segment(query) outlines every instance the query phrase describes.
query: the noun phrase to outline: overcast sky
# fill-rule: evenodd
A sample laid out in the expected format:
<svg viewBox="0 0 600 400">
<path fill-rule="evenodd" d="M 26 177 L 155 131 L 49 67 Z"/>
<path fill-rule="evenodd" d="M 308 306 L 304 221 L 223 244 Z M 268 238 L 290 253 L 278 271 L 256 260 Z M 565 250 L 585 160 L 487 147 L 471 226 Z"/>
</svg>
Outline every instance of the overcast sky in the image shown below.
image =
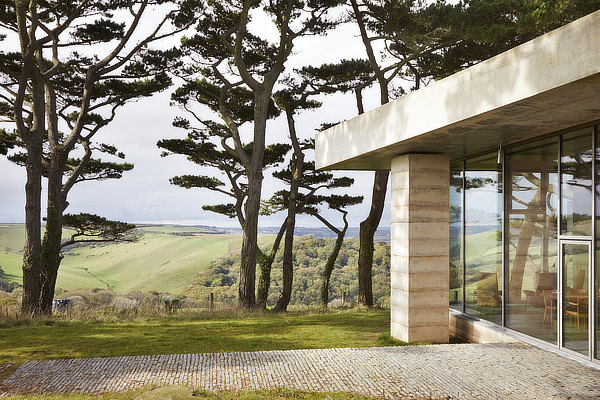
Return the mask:
<svg viewBox="0 0 600 400">
<path fill-rule="evenodd" d="M 176 175 L 206 173 L 180 156 L 160 157 L 161 150 L 156 147 L 156 142 L 162 138 L 183 138 L 186 131 L 172 127 L 171 122 L 176 115 L 182 115 L 182 111 L 169 105 L 169 97 L 175 86 L 149 99 L 144 99 L 121 108 L 115 120 L 96 135 L 97 141 L 114 144 L 127 155 L 126 160 L 135 164 L 133 171 L 125 173 L 123 179 L 98 182 L 86 182 L 76 185 L 69 194 L 69 213 L 86 212 L 98 214 L 108 218 L 137 223 L 161 223 L 194 224 L 222 226 L 238 226 L 237 221 L 202 210 L 202 205 L 228 201 L 225 197 L 203 189 L 185 189 L 169 184 L 169 178 Z M 332 32 L 326 37 L 302 38 L 296 41 L 289 68 L 308 64 L 317 65 L 327 62 L 335 62 L 343 58 L 364 58 L 362 45 L 353 26 L 345 25 Z M 0 158 L 0 223 L 24 223 L 24 195 L 25 173 L 24 169 L 8 162 L 5 158 Z M 353 94 L 330 96 L 323 98 L 324 104 L 319 110 L 304 113 L 297 118 L 298 130 L 303 137 L 315 136 L 315 130 L 322 122 L 335 122 L 354 117 L 357 113 Z M 350 208 L 349 220 L 351 226 L 357 226 L 367 215 L 369 209 L 373 172 L 339 172 L 355 178 L 355 185 L 346 193 L 365 196 L 364 204 Z M 285 121 L 281 118 L 269 122 L 267 132 L 267 142 L 285 141 L 288 136 Z M 267 199 L 282 184 L 271 177 L 271 170 L 266 170 L 262 198 Z M 282 222 L 284 214 L 261 218 L 260 226 L 275 226 Z M 365 96 L 367 109 L 377 107 L 378 94 L 373 90 Z M 301 216 L 298 221 L 297 226 L 321 226 L 320 222 L 311 217 Z M 382 221 L 382 226 L 389 226 L 389 200 Z"/>
</svg>

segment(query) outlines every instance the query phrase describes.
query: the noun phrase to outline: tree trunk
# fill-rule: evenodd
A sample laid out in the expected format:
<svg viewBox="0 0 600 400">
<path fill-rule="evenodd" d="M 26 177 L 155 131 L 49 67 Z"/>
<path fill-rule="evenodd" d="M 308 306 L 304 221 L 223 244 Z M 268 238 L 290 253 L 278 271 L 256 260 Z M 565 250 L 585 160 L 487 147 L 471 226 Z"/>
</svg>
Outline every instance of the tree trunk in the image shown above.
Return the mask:
<svg viewBox="0 0 600 400">
<path fill-rule="evenodd" d="M 279 312 L 285 312 L 290 302 L 293 282 L 293 247 L 295 223 L 295 204 L 293 212 L 288 208 L 288 217 L 286 221 L 286 233 L 284 245 L 284 250 L 282 270 L 282 290 L 274 309 Z"/>
<path fill-rule="evenodd" d="M 373 306 L 372 279 L 372 269 L 374 245 L 374 235 L 379 225 L 384 210 L 388 179 L 389 179 L 389 171 L 376 171 L 374 178 L 372 199 L 370 212 L 368 216 L 360 225 L 360 243 L 358 264 L 359 280 L 359 288 L 358 303 L 365 306 Z"/>
<path fill-rule="evenodd" d="M 334 248 L 327 261 L 323 270 L 321 286 L 321 303 L 323 307 L 327 307 L 329 296 L 329 286 L 330 280 L 335 263 L 342 246 L 347 227 L 345 227 L 343 231 L 339 232 L 336 241 Z"/>
<path fill-rule="evenodd" d="M 288 209 L 288 215 L 286 221 L 286 233 L 284 245 L 284 250 L 282 270 L 282 290 L 274 309 L 280 312 L 285 312 L 290 302 L 293 282 L 293 248 L 295 224 L 296 212 L 296 195 L 298 191 L 298 182 L 292 182 L 291 190 Z"/>
<path fill-rule="evenodd" d="M 243 238 L 242 242 L 239 291 L 238 304 L 239 308 L 253 308 L 256 306 L 255 297 L 255 283 L 256 267 L 258 218 L 260 203 L 262 180 L 262 170 L 258 174 L 252 173 L 248 175 L 248 196 L 245 207 L 245 213 L 246 217 L 243 232 Z"/>
<path fill-rule="evenodd" d="M 46 227 L 42 243 L 41 262 L 41 293 L 40 297 L 41 307 L 42 314 L 51 314 L 56 281 L 61 259 L 62 219 L 65 203 L 62 192 L 62 176 L 63 166 L 61 153 L 58 151 L 53 155 L 48 176 L 48 199 L 46 223 Z"/>
<path fill-rule="evenodd" d="M 257 246 L 257 256 L 260 268 L 259 284 L 258 284 L 256 300 L 258 309 L 265 309 L 268 297 L 268 294 L 270 287 L 272 264 L 277 253 L 287 225 L 287 219 L 282 225 L 270 250 L 268 255 L 264 254 Z"/>
<path fill-rule="evenodd" d="M 26 167 L 27 179 L 25 187 L 25 195 L 26 199 L 25 208 L 26 213 L 25 217 L 26 221 L 25 228 L 25 242 L 22 268 L 23 274 L 23 293 L 21 311 L 23 315 L 34 317 L 40 314 L 40 281 L 39 277 L 40 271 L 41 245 L 41 212 L 42 168 L 41 164 L 42 156 L 42 148 L 41 139 L 33 136 L 27 143 L 27 156 Z"/>
<path fill-rule="evenodd" d="M 30 71 L 29 75 L 32 89 L 32 110 L 33 122 L 30 130 L 19 124 L 19 133 L 26 145 L 27 154 L 26 167 L 27 178 L 25 188 L 26 234 L 22 269 L 23 273 L 23 292 L 21 314 L 31 317 L 36 317 L 41 313 L 40 300 L 40 294 L 41 284 L 40 280 L 41 256 L 41 201 L 43 166 L 43 139 L 45 131 L 45 97 L 42 80 L 40 75 L 33 65 L 32 59 L 25 59 L 23 68 Z M 19 111 L 22 117 L 23 111 L 15 107 L 15 120 Z M 24 28 L 19 26 L 20 33 Z"/>
<path fill-rule="evenodd" d="M 295 222 L 297 211 L 297 200 L 300 182 L 303 173 L 304 159 L 304 154 L 300 148 L 293 123 L 292 115 L 288 113 L 288 120 L 290 124 L 290 133 L 294 144 L 295 156 L 295 163 L 290 188 L 290 193 L 288 201 L 288 213 L 286 221 L 287 222 L 282 271 L 283 275 L 282 280 L 282 291 L 278 300 L 275 306 L 275 311 L 286 312 L 291 298 L 293 279 L 293 249 Z"/>
<path fill-rule="evenodd" d="M 245 216 L 241 254 L 241 259 L 238 304 L 239 308 L 254 308 L 256 304 L 255 294 L 256 272 L 257 238 L 258 221 L 263 179 L 262 168 L 265 146 L 266 121 L 268 114 L 268 107 L 270 100 L 270 91 L 268 96 L 263 93 L 255 94 L 254 131 L 254 137 L 252 155 L 249 164 L 245 165 L 248 181 L 248 194 L 245 206 Z"/>
<path fill-rule="evenodd" d="M 538 215 L 541 192 L 539 188 L 536 194 L 529 204 L 520 230 L 518 242 L 514 258 L 510 272 L 509 287 L 509 303 L 513 304 L 521 302 L 522 292 L 522 287 L 525 267 L 527 262 L 528 252 L 534 231 L 535 225 L 538 219 Z"/>
</svg>

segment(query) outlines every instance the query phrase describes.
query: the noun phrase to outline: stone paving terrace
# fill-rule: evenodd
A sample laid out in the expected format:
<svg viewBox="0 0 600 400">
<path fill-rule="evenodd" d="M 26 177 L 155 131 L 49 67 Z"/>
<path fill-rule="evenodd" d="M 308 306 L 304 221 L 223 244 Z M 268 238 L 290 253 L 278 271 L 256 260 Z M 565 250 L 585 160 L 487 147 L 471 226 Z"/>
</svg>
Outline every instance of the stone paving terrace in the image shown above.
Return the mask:
<svg viewBox="0 0 600 400">
<path fill-rule="evenodd" d="M 430 397 L 440 399 L 600 399 L 600 371 L 535 347 L 521 344 L 454 344 L 422 346 L 330 349 L 144 356 L 33 361 L 22 364 L 10 375 L 0 381 L 0 397 L 20 393 L 95 393 L 125 391 L 151 384 L 162 385 L 179 385 L 211 390 L 228 389 L 254 389 L 284 387 L 313 391 L 343 391 L 392 398 Z"/>
</svg>

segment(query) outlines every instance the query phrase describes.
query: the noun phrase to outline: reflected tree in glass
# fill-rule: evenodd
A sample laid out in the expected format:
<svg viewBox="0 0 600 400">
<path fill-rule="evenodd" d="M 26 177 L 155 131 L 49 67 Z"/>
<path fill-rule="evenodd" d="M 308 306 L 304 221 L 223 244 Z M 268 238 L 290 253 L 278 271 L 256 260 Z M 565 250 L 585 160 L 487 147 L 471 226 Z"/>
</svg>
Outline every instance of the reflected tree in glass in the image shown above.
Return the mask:
<svg viewBox="0 0 600 400">
<path fill-rule="evenodd" d="M 558 198 L 558 140 L 553 138 L 512 149 L 506 158 L 506 166 L 509 184 L 507 188 L 508 228 L 508 295 L 506 313 L 506 322 L 508 327 L 548 341 L 556 341 L 556 306 L 551 297 L 556 290 Z"/>
</svg>

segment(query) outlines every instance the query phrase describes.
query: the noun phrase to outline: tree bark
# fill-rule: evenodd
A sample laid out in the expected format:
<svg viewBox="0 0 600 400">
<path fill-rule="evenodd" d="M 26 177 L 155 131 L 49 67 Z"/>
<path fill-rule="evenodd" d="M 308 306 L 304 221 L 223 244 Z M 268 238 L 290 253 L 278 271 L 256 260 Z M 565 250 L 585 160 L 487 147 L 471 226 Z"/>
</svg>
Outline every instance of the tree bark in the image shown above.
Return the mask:
<svg viewBox="0 0 600 400">
<path fill-rule="evenodd" d="M 374 245 L 374 235 L 380 223 L 385 204 L 385 200 L 389 175 L 389 171 L 376 171 L 374 178 L 372 199 L 370 212 L 367 218 L 360 223 L 360 243 L 358 264 L 359 280 L 359 286 L 358 303 L 365 306 L 373 306 L 372 279 L 372 269 Z"/>
<path fill-rule="evenodd" d="M 255 92 L 254 137 L 252 154 L 249 164 L 245 166 L 248 179 L 248 194 L 245 206 L 245 218 L 243 232 L 238 303 L 239 307 L 248 309 L 256 307 L 255 287 L 256 277 L 257 234 L 263 176 L 262 168 L 265 146 L 266 122 L 268 115 L 268 107 L 270 100 L 270 91 Z"/>
<path fill-rule="evenodd" d="M 372 281 L 372 266 L 374 246 L 374 235 L 379 225 L 385 204 L 385 199 L 387 188 L 387 183 L 389 176 L 389 171 L 376 171 L 374 179 L 373 189 L 373 193 L 370 212 L 366 219 L 360 223 L 359 240 L 360 244 L 358 265 L 359 275 L 359 290 L 358 303 L 362 305 L 369 306 L 373 306 Z M 379 65 L 376 58 L 372 43 L 368 36 L 366 24 L 358 4 L 357 0 L 351 0 L 354 15 L 361 34 L 361 38 L 364 45 L 367 56 L 378 82 L 380 90 L 380 102 L 382 105 L 389 102 L 389 80 Z M 357 95 L 357 103 L 359 110 L 359 114 L 364 108 L 360 102 L 361 100 Z"/>
<path fill-rule="evenodd" d="M 264 254 L 257 246 L 257 256 L 259 261 L 260 271 L 259 284 L 258 284 L 256 300 L 258 309 L 265 309 L 268 297 L 270 287 L 272 264 L 277 253 L 287 225 L 287 219 L 282 225 L 268 254 Z"/>
<path fill-rule="evenodd" d="M 295 224 L 297 209 L 296 201 L 299 184 L 299 179 L 293 179 L 290 189 L 290 196 L 288 206 L 288 213 L 286 221 L 286 234 L 284 244 L 284 250 L 282 270 L 282 290 L 275 307 L 275 311 L 283 312 L 287 311 L 291 296 L 293 280 L 293 248 Z"/>
<path fill-rule="evenodd" d="M 284 250 L 282 270 L 282 290 L 274 309 L 279 312 L 285 312 L 290 301 L 293 281 L 293 247 L 296 211 L 296 201 L 294 199 L 292 208 L 288 208 L 288 216 L 286 220 L 286 232 L 284 244 Z M 290 196 L 290 205 L 292 204 L 291 195 Z M 296 193 L 298 189 L 296 184 Z"/>
<path fill-rule="evenodd" d="M 23 292 L 21 314 L 31 317 L 36 317 L 41 313 L 40 300 L 40 292 L 41 284 L 39 276 L 41 264 L 41 201 L 43 166 L 43 140 L 45 129 L 45 95 L 43 89 L 42 78 L 35 66 L 32 48 L 26 48 L 23 64 L 23 82 L 16 99 L 15 116 L 19 133 L 25 144 L 27 152 L 26 169 L 27 178 L 25 188 L 26 234 L 22 267 L 23 275 Z M 30 130 L 24 123 L 22 106 L 25 95 L 25 88 L 28 77 L 31 83 L 32 111 L 33 120 Z M 17 5 L 18 18 L 23 19 L 27 9 L 25 3 Z M 19 31 L 23 46 L 26 41 L 27 33 L 25 26 L 19 25 Z"/>
<path fill-rule="evenodd" d="M 334 248 L 331 253 L 323 270 L 321 286 L 321 303 L 323 307 L 327 307 L 329 298 L 329 286 L 330 280 L 335 263 L 342 246 L 344 237 L 347 229 L 347 225 L 342 231 L 338 233 Z"/>
<path fill-rule="evenodd" d="M 255 283 L 256 267 L 258 218 L 262 185 L 262 170 L 257 172 L 253 171 L 248 173 L 248 197 L 245 206 L 245 222 L 244 226 L 241 253 L 240 280 L 239 286 L 238 307 L 250 309 L 256 307 L 255 294 Z"/>
<path fill-rule="evenodd" d="M 22 269 L 23 275 L 23 293 L 21 311 L 23 315 L 34 317 L 40 314 L 40 282 L 39 277 L 40 269 L 41 247 L 41 212 L 42 168 L 41 164 L 42 154 L 42 148 L 41 135 L 39 138 L 32 135 L 31 139 L 27 143 L 27 156 L 26 167 L 27 179 L 25 187 L 25 196 L 26 200 L 25 207 L 25 242 Z"/>
<path fill-rule="evenodd" d="M 57 275 L 61 260 L 62 222 L 63 212 L 65 208 L 65 200 L 62 193 L 63 162 L 64 156 L 60 150 L 54 149 L 48 175 L 48 199 L 46 223 L 46 227 L 42 242 L 40 275 L 41 277 L 41 292 L 40 296 L 41 312 L 48 315 L 52 313 L 52 303 L 55 291 L 55 287 Z"/>
<path fill-rule="evenodd" d="M 286 222 L 287 226 L 284 247 L 284 251 L 282 271 L 283 275 L 282 280 L 282 291 L 278 300 L 275 306 L 275 311 L 286 312 L 291 298 L 293 279 L 293 248 L 295 223 L 297 212 L 297 200 L 301 178 L 303 173 L 304 161 L 304 154 L 301 148 L 296 131 L 293 116 L 293 110 L 286 108 L 286 114 L 290 136 L 293 145 L 295 162 L 294 165 L 294 170 L 290 184 L 290 193 L 287 206 L 288 212 Z"/>
</svg>

